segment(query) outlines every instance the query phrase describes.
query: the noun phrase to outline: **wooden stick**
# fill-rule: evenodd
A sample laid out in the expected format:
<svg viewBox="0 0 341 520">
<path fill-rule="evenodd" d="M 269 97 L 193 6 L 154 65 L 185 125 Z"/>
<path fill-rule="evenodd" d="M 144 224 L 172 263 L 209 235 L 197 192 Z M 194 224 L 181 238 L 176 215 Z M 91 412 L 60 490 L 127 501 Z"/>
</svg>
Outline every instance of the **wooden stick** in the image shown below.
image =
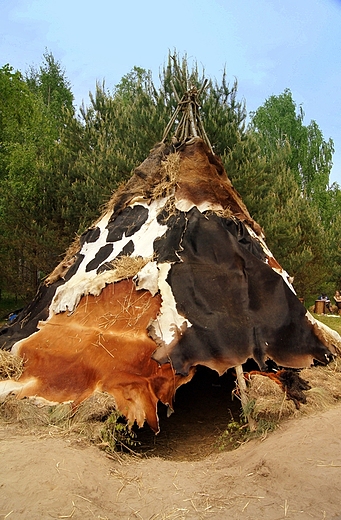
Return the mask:
<svg viewBox="0 0 341 520">
<path fill-rule="evenodd" d="M 241 402 L 243 410 L 251 431 L 256 431 L 257 427 L 256 421 L 248 414 L 250 413 L 246 413 L 247 407 L 249 401 L 247 393 L 247 388 L 244 376 L 242 365 L 238 365 L 234 368 L 236 369 L 237 379 L 238 384 L 240 393 Z"/>
</svg>

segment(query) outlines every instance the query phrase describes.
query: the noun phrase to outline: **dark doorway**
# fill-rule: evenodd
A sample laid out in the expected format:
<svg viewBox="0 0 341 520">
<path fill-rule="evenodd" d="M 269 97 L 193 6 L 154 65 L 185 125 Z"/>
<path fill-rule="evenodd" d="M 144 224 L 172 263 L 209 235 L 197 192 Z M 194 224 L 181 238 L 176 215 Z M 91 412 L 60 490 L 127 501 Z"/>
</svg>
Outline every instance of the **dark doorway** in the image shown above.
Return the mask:
<svg viewBox="0 0 341 520">
<path fill-rule="evenodd" d="M 199 365 L 192 380 L 178 389 L 176 393 L 174 405 L 174 413 L 167 417 L 167 407 L 159 402 L 158 411 L 160 423 L 160 433 L 156 436 L 148 426 L 137 430 L 137 439 L 141 444 L 137 450 L 145 454 L 176 460 L 194 460 L 203 457 L 216 450 L 218 438 L 232 420 L 240 420 L 240 401 L 232 393 L 235 387 L 235 373 L 233 369 L 227 371 L 224 375 L 219 376 L 215 371 Z"/>
</svg>

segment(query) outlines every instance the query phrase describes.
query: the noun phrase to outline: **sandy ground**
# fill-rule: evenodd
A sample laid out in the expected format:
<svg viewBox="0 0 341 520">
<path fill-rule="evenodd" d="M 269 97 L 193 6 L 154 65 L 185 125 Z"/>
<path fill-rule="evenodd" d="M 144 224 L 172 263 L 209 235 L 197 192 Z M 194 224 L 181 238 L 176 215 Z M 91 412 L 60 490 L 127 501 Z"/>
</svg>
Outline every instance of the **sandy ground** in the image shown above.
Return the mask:
<svg viewBox="0 0 341 520">
<path fill-rule="evenodd" d="M 178 519 L 241 519 L 245 520 L 308 519 L 341 519 L 341 405 L 313 416 L 290 420 L 265 439 L 249 442 L 233 452 L 217 452 L 196 461 L 167 460 L 156 457 L 145 458 L 127 457 L 110 458 L 105 453 L 74 436 L 37 435 L 25 434 L 13 426 L 0 426 L 0 519 L 22 519 L 141 519 L 145 520 Z"/>
</svg>

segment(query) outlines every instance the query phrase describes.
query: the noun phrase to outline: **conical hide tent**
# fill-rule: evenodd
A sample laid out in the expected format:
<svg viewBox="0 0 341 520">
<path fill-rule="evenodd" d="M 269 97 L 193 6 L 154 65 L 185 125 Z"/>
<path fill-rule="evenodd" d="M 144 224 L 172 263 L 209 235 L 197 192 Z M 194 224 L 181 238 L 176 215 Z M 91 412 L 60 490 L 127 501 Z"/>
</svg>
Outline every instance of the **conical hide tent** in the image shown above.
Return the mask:
<svg viewBox="0 0 341 520">
<path fill-rule="evenodd" d="M 182 105 L 181 132 L 167 145 L 165 137 L 135 171 L 128 183 L 115 193 L 102 217 L 86 231 L 40 288 L 35 299 L 1 335 L 1 346 L 24 358 L 25 368 L 20 380 L 0 381 L 0 395 L 15 393 L 18 398 L 33 397 L 56 403 L 71 401 L 76 406 L 97 391 L 110 393 L 114 398 L 117 408 L 132 425 L 135 421 L 141 427 L 145 421 L 158 432 L 157 402 L 161 401 L 171 407 L 176 389 L 191 379 L 198 364 L 222 373 L 253 358 L 262 371 L 269 359 L 280 367 L 300 368 L 310 366 L 313 362 L 328 363 L 339 346 L 341 337 L 312 318 L 296 296 L 287 274 L 276 261 L 267 247 L 260 226 L 254 221 L 228 178 L 221 161 L 214 153 L 198 121 L 195 92 L 191 91 Z"/>
</svg>

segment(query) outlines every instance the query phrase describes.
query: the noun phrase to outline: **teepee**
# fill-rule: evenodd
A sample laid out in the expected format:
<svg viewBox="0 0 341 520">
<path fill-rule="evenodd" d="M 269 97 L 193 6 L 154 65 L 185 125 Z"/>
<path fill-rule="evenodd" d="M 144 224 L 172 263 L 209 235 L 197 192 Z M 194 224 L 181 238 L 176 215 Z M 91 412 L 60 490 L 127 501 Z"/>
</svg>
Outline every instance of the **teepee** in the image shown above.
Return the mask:
<svg viewBox="0 0 341 520">
<path fill-rule="evenodd" d="M 0 396 L 16 393 L 18 398 L 29 397 L 52 403 L 71 402 L 76 406 L 97 391 L 113 395 L 118 410 L 125 416 L 129 424 L 143 425 L 145 421 L 158 432 L 157 402 L 161 401 L 171 408 L 177 387 L 191 380 L 197 365 L 206 366 L 222 374 L 231 367 L 238 367 L 253 358 L 261 370 L 266 370 L 269 359 L 279 367 L 299 368 L 310 366 L 313 362 L 328 363 L 341 345 L 341 337 L 312 318 L 296 296 L 288 275 L 275 259 L 266 245 L 261 227 L 255 222 L 227 176 L 220 158 L 215 155 L 199 117 L 199 93 L 195 87 L 188 86 L 160 142 L 156 145 L 128 182 L 114 194 L 102 216 L 69 249 L 66 256 L 40 287 L 35 299 L 22 311 L 16 322 L 0 334 L 0 346 L 25 359 L 24 371 L 19 380 L 0 381 Z M 175 133 L 169 137 L 174 124 L 178 124 Z"/>
</svg>

